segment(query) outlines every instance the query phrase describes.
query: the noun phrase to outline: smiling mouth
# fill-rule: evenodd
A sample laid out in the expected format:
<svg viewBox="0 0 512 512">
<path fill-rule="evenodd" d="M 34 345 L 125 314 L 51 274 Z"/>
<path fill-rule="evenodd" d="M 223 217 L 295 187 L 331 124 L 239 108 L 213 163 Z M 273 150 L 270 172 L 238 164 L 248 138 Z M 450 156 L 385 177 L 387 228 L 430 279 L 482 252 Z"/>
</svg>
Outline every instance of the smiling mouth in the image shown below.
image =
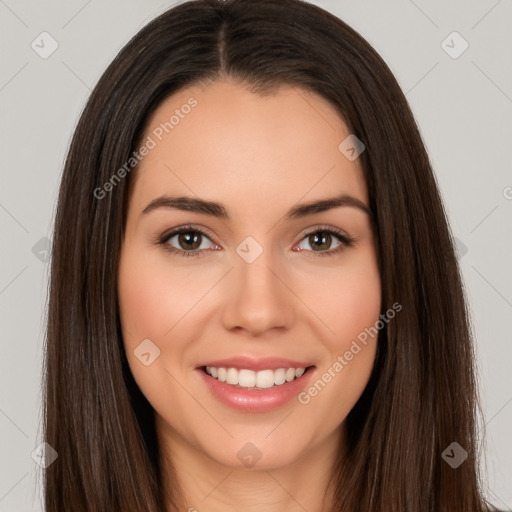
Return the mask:
<svg viewBox="0 0 512 512">
<path fill-rule="evenodd" d="M 200 369 L 210 377 L 220 382 L 223 382 L 237 388 L 260 390 L 273 388 L 281 386 L 298 379 L 314 368 L 314 365 L 305 367 L 284 367 L 273 369 L 267 369 L 256 371 L 248 369 L 227 367 L 202 366 Z"/>
</svg>

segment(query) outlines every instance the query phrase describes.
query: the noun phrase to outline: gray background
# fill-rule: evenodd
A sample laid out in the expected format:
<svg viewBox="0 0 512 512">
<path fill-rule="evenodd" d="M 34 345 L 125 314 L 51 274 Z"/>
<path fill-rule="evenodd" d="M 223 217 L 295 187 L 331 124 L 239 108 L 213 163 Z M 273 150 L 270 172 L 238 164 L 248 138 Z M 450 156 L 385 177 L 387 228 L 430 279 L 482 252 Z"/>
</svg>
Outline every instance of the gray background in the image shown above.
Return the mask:
<svg viewBox="0 0 512 512">
<path fill-rule="evenodd" d="M 312 2 L 338 15 L 367 39 L 389 64 L 407 96 L 429 151 L 455 235 L 459 241 L 460 261 L 474 319 L 485 429 L 485 458 L 482 466 L 490 500 L 503 509 L 512 508 L 512 387 L 510 323 L 512 308 L 512 241 L 510 235 L 512 204 L 512 47 L 511 40 L 512 4 L 511 0 L 467 1 L 396 0 L 392 1 L 318 0 Z M 48 271 L 46 247 L 52 236 L 52 222 L 59 181 L 66 150 L 75 124 L 92 87 L 120 48 L 144 25 L 175 2 L 123 0 L 37 1 L 0 0 L 0 139 L 2 143 L 0 205 L 1 245 L 0 288 L 1 328 L 0 375 L 0 511 L 42 511 L 37 480 L 40 468 L 30 456 L 39 443 L 41 351 L 45 321 L 45 306 Z M 452 58 L 441 44 L 455 30 L 470 44 L 458 58 Z M 45 30 L 58 42 L 58 49 L 45 60 L 31 48 L 32 41 L 48 50 L 51 42 L 38 36 Z M 461 50 L 463 42 L 452 37 L 447 40 L 452 53 Z"/>
</svg>

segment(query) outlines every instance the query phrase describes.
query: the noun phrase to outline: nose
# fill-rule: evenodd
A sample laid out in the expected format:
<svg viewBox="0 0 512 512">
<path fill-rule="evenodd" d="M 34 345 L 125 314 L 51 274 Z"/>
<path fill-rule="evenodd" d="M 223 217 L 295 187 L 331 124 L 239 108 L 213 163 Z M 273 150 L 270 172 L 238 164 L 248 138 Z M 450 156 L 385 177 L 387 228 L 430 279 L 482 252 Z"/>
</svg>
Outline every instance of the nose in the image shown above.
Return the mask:
<svg viewBox="0 0 512 512">
<path fill-rule="evenodd" d="M 283 269 L 276 266 L 271 257 L 270 251 L 264 251 L 254 262 L 248 263 L 237 256 L 235 260 L 235 266 L 225 284 L 225 298 L 222 316 L 224 327 L 229 330 L 244 331 L 254 336 L 259 336 L 272 329 L 289 329 L 295 319 L 294 310 L 297 300 L 294 296 Z"/>
</svg>

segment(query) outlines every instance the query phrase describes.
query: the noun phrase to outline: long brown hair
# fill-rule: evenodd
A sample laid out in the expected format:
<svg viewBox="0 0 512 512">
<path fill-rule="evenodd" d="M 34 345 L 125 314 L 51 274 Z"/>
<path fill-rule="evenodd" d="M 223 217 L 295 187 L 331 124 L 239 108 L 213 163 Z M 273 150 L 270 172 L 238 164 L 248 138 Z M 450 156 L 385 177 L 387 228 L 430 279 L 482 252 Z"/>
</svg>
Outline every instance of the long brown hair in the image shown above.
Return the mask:
<svg viewBox="0 0 512 512">
<path fill-rule="evenodd" d="M 366 148 L 361 157 L 375 224 L 382 293 L 382 312 L 398 301 L 404 308 L 380 333 L 375 366 L 368 386 L 347 419 L 348 447 L 332 471 L 336 510 L 374 512 L 474 512 L 488 509 L 479 491 L 475 419 L 478 411 L 470 322 L 452 238 L 429 159 L 406 98 L 385 62 L 357 32 L 325 10 L 300 0 L 191 0 L 173 7 L 148 24 L 128 42 L 102 76 L 88 100 L 75 131 L 65 163 L 56 213 L 52 255 L 45 365 L 44 438 L 58 453 L 58 459 L 45 470 L 44 482 L 46 512 L 164 511 L 163 468 L 156 439 L 152 409 L 133 380 L 123 348 L 117 293 L 117 271 L 126 218 L 128 187 L 137 169 L 130 170 L 102 198 L 93 192 L 110 180 L 138 148 L 147 118 L 166 97 L 182 88 L 229 76 L 256 94 L 271 94 L 281 83 L 313 91 L 329 101 Z M 469 455 L 459 467 L 453 468 L 441 457 L 444 450 L 456 441 Z"/>
</svg>

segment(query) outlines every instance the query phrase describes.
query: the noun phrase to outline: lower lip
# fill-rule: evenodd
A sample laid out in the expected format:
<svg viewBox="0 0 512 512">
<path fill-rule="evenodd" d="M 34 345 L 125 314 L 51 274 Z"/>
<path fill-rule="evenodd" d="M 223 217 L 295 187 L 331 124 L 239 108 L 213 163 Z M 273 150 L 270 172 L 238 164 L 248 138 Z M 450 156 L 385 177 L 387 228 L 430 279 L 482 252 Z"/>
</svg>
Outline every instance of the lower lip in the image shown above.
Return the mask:
<svg viewBox="0 0 512 512">
<path fill-rule="evenodd" d="M 214 378 L 210 376 L 200 368 L 196 369 L 209 389 L 220 401 L 229 406 L 240 411 L 249 412 L 267 412 L 278 408 L 282 406 L 298 395 L 305 387 L 311 376 L 314 373 L 315 367 L 309 367 L 302 376 L 284 384 L 266 389 L 244 388 L 238 388 Z"/>
</svg>

